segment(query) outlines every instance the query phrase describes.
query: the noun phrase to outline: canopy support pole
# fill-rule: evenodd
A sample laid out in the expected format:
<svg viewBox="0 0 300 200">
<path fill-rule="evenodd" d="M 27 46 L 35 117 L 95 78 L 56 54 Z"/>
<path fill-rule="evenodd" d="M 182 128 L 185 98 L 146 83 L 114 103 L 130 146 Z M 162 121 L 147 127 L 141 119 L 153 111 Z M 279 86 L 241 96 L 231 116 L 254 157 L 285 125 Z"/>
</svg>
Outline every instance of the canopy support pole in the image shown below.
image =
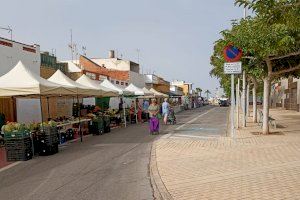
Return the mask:
<svg viewBox="0 0 300 200">
<path fill-rule="evenodd" d="M 47 108 L 48 118 L 50 118 L 50 114 L 49 101 L 49 97 L 46 97 L 47 101 Z"/>
<path fill-rule="evenodd" d="M 80 117 L 81 113 L 81 108 L 79 103 L 78 92 L 77 93 L 77 103 L 79 108 L 78 111 L 79 125 L 79 129 L 80 139 L 81 143 L 83 141 L 83 137 L 81 129 L 81 124 L 80 119 L 81 121 Z"/>
<path fill-rule="evenodd" d="M 44 119 L 43 114 L 42 101 L 41 94 L 39 97 L 40 101 L 40 105 L 41 117 L 41 122 L 42 132 L 44 133 L 45 132 L 44 129 L 44 123 L 43 125 Z M 32 139 L 32 153 L 34 156 L 35 152 L 34 151 L 33 138 Z"/>
<path fill-rule="evenodd" d="M 123 109 L 123 113 L 124 117 L 123 115 L 124 121 L 125 129 L 127 127 L 126 114 L 125 109 L 125 105 L 124 96 L 122 96 L 122 103 Z"/>
<path fill-rule="evenodd" d="M 135 108 L 135 112 L 136 124 L 138 124 L 138 120 L 137 111 L 137 106 L 136 108 L 137 100 L 139 99 L 135 98 L 135 105 L 134 103 Z"/>
</svg>

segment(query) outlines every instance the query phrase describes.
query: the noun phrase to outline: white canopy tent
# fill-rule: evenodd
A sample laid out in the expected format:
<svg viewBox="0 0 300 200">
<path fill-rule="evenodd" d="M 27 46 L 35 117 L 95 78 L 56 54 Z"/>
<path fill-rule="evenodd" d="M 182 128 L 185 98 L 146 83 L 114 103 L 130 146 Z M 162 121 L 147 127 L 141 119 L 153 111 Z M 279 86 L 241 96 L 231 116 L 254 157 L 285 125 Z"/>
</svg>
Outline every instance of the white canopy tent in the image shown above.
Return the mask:
<svg viewBox="0 0 300 200">
<path fill-rule="evenodd" d="M 43 95 L 47 96 L 60 95 L 75 95 L 77 92 L 69 88 L 64 87 L 63 85 L 51 82 L 41 77 L 33 72 L 28 68 L 20 61 L 19 61 L 16 66 L 7 73 L 0 77 L 0 96 L 4 97 L 15 96 L 26 96 Z"/>
<path fill-rule="evenodd" d="M 150 91 L 153 92 L 155 97 L 170 97 L 166 94 L 162 93 L 158 91 L 153 88 L 151 88 Z"/>
<path fill-rule="evenodd" d="M 133 96 L 143 96 L 145 95 L 145 91 L 144 93 L 143 89 L 139 88 L 133 84 L 132 83 L 124 89 L 126 89 L 126 90 L 131 92 L 135 95 Z"/>
<path fill-rule="evenodd" d="M 110 82 L 109 80 L 105 79 L 106 80 L 102 81 L 100 85 L 107 88 L 117 91 L 118 91 L 119 95 L 124 96 L 133 96 L 134 94 L 134 93 L 125 89 L 119 87 Z"/>
<path fill-rule="evenodd" d="M 114 90 L 118 91 L 119 95 L 123 97 L 125 97 L 134 96 L 134 92 L 130 91 L 129 91 L 126 89 L 121 88 L 113 84 L 108 80 L 107 79 L 103 81 L 102 81 L 100 85 Z M 123 98 L 122 107 L 123 107 L 123 111 L 124 123 L 125 127 L 127 126 L 126 122 L 125 105 L 124 99 Z"/>
<path fill-rule="evenodd" d="M 149 90 L 145 87 L 141 89 L 144 91 L 145 96 L 142 98 L 151 98 L 155 97 L 154 93 Z"/>
<path fill-rule="evenodd" d="M 59 70 L 57 70 L 49 79 L 48 77 L 48 81 L 52 81 L 51 82 L 60 84 L 69 89 L 74 91 L 77 95 L 82 96 L 80 95 L 88 96 L 93 95 L 91 96 L 96 96 L 101 94 L 101 91 L 99 91 L 91 87 L 88 87 L 80 84 L 74 81 L 68 77 L 62 72 Z"/>
<path fill-rule="evenodd" d="M 134 93 L 134 96 L 138 97 L 145 96 L 145 91 L 144 93 L 143 89 L 140 88 L 131 83 L 130 85 L 125 88 L 127 90 Z M 138 119 L 137 115 L 135 114 L 136 118 L 136 123 L 138 120 Z M 135 108 L 135 112 L 136 113 L 136 103 L 134 104 Z"/>
<path fill-rule="evenodd" d="M 89 78 L 89 77 L 84 74 L 79 78 L 75 81 L 75 82 L 87 87 L 88 87 L 101 91 L 101 95 L 99 96 L 106 97 L 110 97 L 119 96 L 118 91 L 111 88 L 105 87 L 100 84 L 100 81 L 93 80 Z"/>
</svg>

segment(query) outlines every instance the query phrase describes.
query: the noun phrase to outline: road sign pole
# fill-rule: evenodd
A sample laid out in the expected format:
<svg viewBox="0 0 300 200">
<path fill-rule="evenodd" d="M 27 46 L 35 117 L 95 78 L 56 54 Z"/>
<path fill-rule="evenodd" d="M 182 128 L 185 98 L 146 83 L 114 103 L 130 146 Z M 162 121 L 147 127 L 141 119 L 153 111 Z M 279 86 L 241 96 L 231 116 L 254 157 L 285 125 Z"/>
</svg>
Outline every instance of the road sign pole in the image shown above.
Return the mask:
<svg viewBox="0 0 300 200">
<path fill-rule="evenodd" d="M 231 74 L 231 137 L 235 138 L 235 133 L 234 122 L 235 124 L 234 119 L 234 114 L 235 102 L 234 87 L 234 74 Z"/>
<path fill-rule="evenodd" d="M 236 128 L 239 128 L 239 119 L 240 121 L 239 117 L 240 103 L 240 78 L 238 78 L 238 81 L 236 87 Z"/>
</svg>

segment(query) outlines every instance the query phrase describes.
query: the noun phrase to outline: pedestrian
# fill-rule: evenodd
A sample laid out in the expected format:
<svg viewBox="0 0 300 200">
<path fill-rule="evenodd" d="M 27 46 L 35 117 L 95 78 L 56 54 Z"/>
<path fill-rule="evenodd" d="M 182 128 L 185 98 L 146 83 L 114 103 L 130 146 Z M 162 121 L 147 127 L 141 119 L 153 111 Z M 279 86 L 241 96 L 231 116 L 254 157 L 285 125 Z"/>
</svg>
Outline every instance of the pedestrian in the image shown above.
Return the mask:
<svg viewBox="0 0 300 200">
<path fill-rule="evenodd" d="M 150 107 L 149 105 L 148 110 L 150 118 L 149 129 L 150 127 L 150 133 L 159 132 L 159 121 L 158 117 L 159 111 L 159 105 L 158 107 L 156 99 L 152 99 L 151 102 Z"/>
<path fill-rule="evenodd" d="M 165 98 L 163 103 L 162 106 L 162 114 L 164 122 L 164 124 L 167 124 L 167 120 L 170 108 L 170 106 L 168 102 L 168 100 L 169 99 Z"/>
<path fill-rule="evenodd" d="M 135 120 L 136 122 L 135 115 L 135 102 L 133 101 L 132 100 L 129 113 L 130 115 L 130 121 L 132 124 Z"/>
<path fill-rule="evenodd" d="M 141 123 L 142 123 L 142 107 L 138 99 L 136 103 L 137 107 L 136 105 L 137 109 L 138 122 Z"/>
<path fill-rule="evenodd" d="M 149 101 L 148 100 L 144 100 L 143 105 L 143 110 L 145 117 L 146 121 L 150 120 L 149 119 L 149 114 L 148 110 L 149 106 Z"/>
</svg>

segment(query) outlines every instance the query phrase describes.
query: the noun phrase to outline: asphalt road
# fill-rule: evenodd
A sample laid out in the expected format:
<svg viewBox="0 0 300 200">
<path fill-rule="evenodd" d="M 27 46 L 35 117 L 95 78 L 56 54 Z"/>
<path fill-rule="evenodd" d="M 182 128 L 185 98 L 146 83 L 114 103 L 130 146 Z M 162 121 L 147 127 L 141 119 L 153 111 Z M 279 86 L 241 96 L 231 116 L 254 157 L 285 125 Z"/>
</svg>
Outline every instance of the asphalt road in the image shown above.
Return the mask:
<svg viewBox="0 0 300 200">
<path fill-rule="evenodd" d="M 11 200 L 85 200 L 128 199 L 132 200 L 153 199 L 153 191 L 151 185 L 149 171 L 149 162 L 152 141 L 160 136 L 149 135 L 147 123 L 114 130 L 111 133 L 100 136 L 92 136 L 85 138 L 83 143 L 75 142 L 61 147 L 59 153 L 51 156 L 39 157 L 29 161 L 23 162 L 7 170 L 0 172 L 0 199 Z M 197 137 L 201 136 L 214 136 L 220 133 L 214 129 L 222 120 L 222 128 L 226 122 L 226 116 L 227 108 L 214 108 L 209 106 L 198 109 L 181 112 L 177 115 L 178 121 L 177 125 L 162 126 L 162 134 L 170 133 L 179 137 L 184 137 L 181 135 L 188 135 Z M 200 120 L 199 115 L 208 111 L 212 114 L 206 114 L 206 121 Z M 212 123 L 210 123 L 216 119 L 220 119 Z M 215 119 L 215 114 L 219 116 Z M 202 132 L 199 136 L 200 128 Z"/>
</svg>

